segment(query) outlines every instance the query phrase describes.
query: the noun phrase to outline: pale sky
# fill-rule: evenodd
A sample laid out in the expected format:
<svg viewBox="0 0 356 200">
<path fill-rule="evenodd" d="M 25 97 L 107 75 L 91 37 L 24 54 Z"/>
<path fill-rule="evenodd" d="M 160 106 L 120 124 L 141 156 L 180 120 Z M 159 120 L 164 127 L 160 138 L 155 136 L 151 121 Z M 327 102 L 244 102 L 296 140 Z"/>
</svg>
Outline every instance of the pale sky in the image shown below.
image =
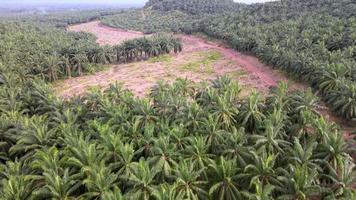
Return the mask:
<svg viewBox="0 0 356 200">
<path fill-rule="evenodd" d="M 270 1 L 272 0 L 234 0 L 235 2 L 248 3 L 261 3 Z"/>
<path fill-rule="evenodd" d="M 105 4 L 143 4 L 148 0 L 0 0 L 0 4 L 3 3 L 9 3 L 22 4 L 20 3 L 27 4 L 46 4 L 51 3 L 60 4 L 58 3 L 67 4 L 98 4 L 96 3 Z M 271 0 L 234 0 L 235 2 L 250 3 L 266 2 Z"/>
</svg>

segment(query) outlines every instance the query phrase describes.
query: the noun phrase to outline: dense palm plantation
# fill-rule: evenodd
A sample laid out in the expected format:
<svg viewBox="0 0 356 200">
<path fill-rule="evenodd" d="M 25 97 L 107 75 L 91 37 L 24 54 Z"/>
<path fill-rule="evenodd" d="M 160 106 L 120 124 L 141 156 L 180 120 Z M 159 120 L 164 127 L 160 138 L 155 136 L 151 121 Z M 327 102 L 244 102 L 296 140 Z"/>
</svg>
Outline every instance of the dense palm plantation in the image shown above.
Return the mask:
<svg viewBox="0 0 356 200">
<path fill-rule="evenodd" d="M 151 0 L 146 3 L 145 8 L 151 8 L 155 10 L 169 11 L 174 10 L 180 10 L 185 12 L 189 14 L 195 14 L 216 13 L 231 12 L 235 12 L 244 7 L 244 5 L 235 3 L 234 2 L 233 0 L 182 0 L 178 1 L 170 0 Z"/>
<path fill-rule="evenodd" d="M 186 80 L 179 80 L 172 85 L 161 83 L 153 88 L 149 99 L 135 99 L 131 93 L 113 85 L 103 93 L 98 91 L 66 103 L 56 99 L 49 90 L 33 79 L 33 84 L 20 87 L 15 92 L 11 86 L 11 79 L 1 87 L 1 95 L 6 96 L 1 103 L 1 176 L 0 195 L 2 199 L 213 199 L 310 199 L 314 198 L 343 199 L 352 199 L 352 185 L 355 181 L 353 161 L 349 154 L 350 150 L 336 127 L 326 121 L 309 107 L 314 98 L 305 96 L 310 94 L 288 93 L 286 85 L 282 84 L 265 100 L 255 93 L 248 99 L 239 98 L 240 88 L 238 84 L 222 76 L 207 86 L 194 87 Z"/>
<path fill-rule="evenodd" d="M 208 83 L 194 84 L 187 80 L 180 79 L 171 84 L 160 82 L 152 89 L 149 96 L 141 99 L 117 85 L 113 85 L 104 91 L 98 90 L 83 96 L 64 101 L 56 97 L 48 83 L 57 79 L 82 75 L 110 62 L 130 62 L 181 50 L 182 42 L 170 35 L 159 34 L 144 38 L 134 39 L 113 47 L 97 45 L 92 35 L 83 33 L 68 33 L 61 26 L 67 23 L 87 20 L 89 16 L 98 18 L 97 14 L 86 13 L 82 16 L 62 15 L 49 15 L 41 22 L 12 20 L 0 22 L 0 200 L 71 200 L 168 199 L 259 199 L 346 199 L 355 199 L 355 164 L 351 155 L 355 153 L 336 125 L 327 121 L 314 108 L 318 100 L 311 90 L 305 92 L 289 92 L 287 84 L 281 83 L 266 97 L 253 90 L 248 98 L 242 98 L 240 94 L 242 89 L 238 83 L 225 77 L 220 77 Z M 282 67 L 287 71 L 294 70 L 293 74 L 310 82 L 337 111 L 347 118 L 354 118 L 353 110 L 356 89 L 355 85 L 354 18 L 339 18 L 337 14 L 323 21 L 315 22 L 317 18 L 307 17 L 294 21 L 279 22 L 278 13 L 267 22 L 265 16 L 255 16 L 260 22 L 254 26 L 235 25 L 239 30 L 233 38 L 230 34 L 221 34 L 221 30 L 229 30 L 229 26 L 221 27 L 225 20 L 236 20 L 230 16 L 209 18 L 212 25 L 200 28 L 213 36 L 224 37 L 234 43 L 236 48 L 254 52 L 266 62 Z M 270 4 L 264 8 L 255 5 L 246 10 L 268 10 Z M 346 17 L 348 8 L 343 12 L 334 12 Z M 256 38 L 248 37 L 251 31 L 255 33 Z M 295 32 L 293 28 L 306 28 Z M 340 32 L 340 37 L 330 37 Z M 295 17 L 297 12 L 287 14 Z M 205 26 L 208 20 L 198 26 Z M 302 41 L 300 35 L 307 35 Z M 247 37 L 237 37 L 243 33 Z M 281 39 L 284 35 L 293 36 Z"/>
<path fill-rule="evenodd" d="M 187 32 L 192 29 L 191 24 L 192 22 L 197 20 L 199 16 L 190 15 L 179 10 L 164 11 L 147 9 L 143 11 L 141 10 L 136 9 L 132 10 L 127 10 L 117 14 L 103 17 L 101 20 L 105 25 L 117 28 L 120 28 L 128 30 L 133 30 L 140 31 L 147 34 L 155 33 L 160 32 Z"/>
</svg>

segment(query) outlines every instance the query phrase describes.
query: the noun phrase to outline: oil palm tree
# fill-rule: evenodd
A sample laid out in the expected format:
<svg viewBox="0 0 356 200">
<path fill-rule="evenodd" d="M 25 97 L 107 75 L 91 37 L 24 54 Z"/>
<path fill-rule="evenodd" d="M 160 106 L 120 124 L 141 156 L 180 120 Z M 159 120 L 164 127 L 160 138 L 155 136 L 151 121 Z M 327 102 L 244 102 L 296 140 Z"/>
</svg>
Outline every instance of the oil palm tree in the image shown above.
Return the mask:
<svg viewBox="0 0 356 200">
<path fill-rule="evenodd" d="M 62 56 L 61 60 L 61 64 L 64 66 L 64 70 L 67 77 L 67 78 L 71 78 L 72 77 L 72 73 L 73 67 L 69 57 L 65 56 Z"/>
<path fill-rule="evenodd" d="M 211 152 L 213 152 L 218 149 L 223 140 L 224 133 L 225 134 L 230 134 L 220 128 L 220 124 L 218 120 L 215 116 L 211 115 L 209 115 L 207 119 L 205 117 L 201 123 L 203 128 L 200 131 L 205 138 L 205 145 L 211 148 Z"/>
<path fill-rule="evenodd" d="M 293 148 L 288 151 L 288 160 L 296 165 L 305 166 L 312 170 L 316 170 L 321 171 L 321 169 L 318 163 L 318 159 L 314 158 L 314 150 L 315 152 L 317 146 L 317 142 L 313 139 L 308 140 L 310 141 L 303 141 L 303 143 L 297 138 L 295 136 L 294 141 Z"/>
<path fill-rule="evenodd" d="M 339 90 L 334 91 L 325 96 L 326 101 L 330 106 L 331 104 L 331 109 L 340 115 L 347 119 L 351 120 L 355 118 L 356 114 L 355 107 L 356 109 L 356 85 L 353 83 L 349 83 L 351 84 L 345 85 Z"/>
<path fill-rule="evenodd" d="M 213 114 L 221 125 L 223 129 L 227 130 L 231 130 L 233 126 L 237 125 L 236 124 L 236 119 L 238 112 L 239 112 L 237 108 L 229 102 L 226 98 L 218 96 L 214 106 L 213 104 L 212 109 Z"/>
<path fill-rule="evenodd" d="M 176 127 L 172 127 L 168 132 L 168 136 L 170 140 L 170 143 L 173 143 L 174 147 L 174 150 L 175 148 L 177 152 L 180 152 L 187 148 L 187 147 L 189 144 L 189 140 L 190 140 L 186 129 L 185 129 L 181 126 L 174 126 Z"/>
<path fill-rule="evenodd" d="M 58 56 L 56 55 L 47 55 L 49 56 L 45 57 L 44 67 L 44 71 L 46 75 L 47 80 L 51 81 L 55 81 L 58 80 L 58 76 L 60 72 L 60 60 Z"/>
<path fill-rule="evenodd" d="M 158 172 L 158 170 L 150 168 L 148 162 L 142 159 L 137 163 L 133 163 L 132 168 L 132 172 L 127 178 L 128 182 L 126 183 L 133 188 L 130 190 L 130 194 L 136 198 L 134 199 L 140 199 L 147 200 L 151 197 L 154 190 L 153 184 L 154 186 L 155 177 Z"/>
<path fill-rule="evenodd" d="M 314 155 L 317 158 L 327 161 L 335 170 L 339 167 L 337 166 L 343 166 L 344 160 L 348 158 L 351 155 L 348 155 L 347 150 L 347 145 L 342 135 L 342 134 L 337 133 L 333 132 L 323 137 L 322 140 L 317 147 L 316 151 Z"/>
<path fill-rule="evenodd" d="M 114 54 L 113 50 L 110 46 L 106 45 L 104 46 L 99 48 L 97 52 L 94 54 L 93 59 L 96 63 L 108 64 L 112 62 L 113 62 L 114 58 Z"/>
<path fill-rule="evenodd" d="M 21 155 L 22 159 L 27 159 L 34 155 L 36 149 L 40 149 L 46 146 L 52 146 L 55 142 L 55 133 L 53 129 L 49 129 L 48 125 L 45 119 L 40 117 L 34 117 L 31 119 L 27 119 L 24 123 L 24 129 L 21 135 L 17 139 L 16 144 L 11 147 L 9 151 L 11 155 Z"/>
<path fill-rule="evenodd" d="M 247 103 L 242 106 L 237 117 L 239 122 L 250 132 L 253 131 L 257 131 L 257 129 L 261 126 L 261 122 L 264 120 L 265 116 L 262 111 L 263 107 L 262 108 L 263 104 L 260 100 L 260 96 L 254 89 L 251 94 L 248 98 Z"/>
<path fill-rule="evenodd" d="M 277 155 L 272 155 L 274 154 L 269 155 L 264 151 L 262 149 L 262 153 L 258 154 L 254 151 L 251 151 L 251 155 L 253 160 L 251 164 L 249 164 L 245 167 L 244 172 L 239 175 L 238 174 L 238 178 L 242 178 L 245 184 L 249 184 L 251 185 L 256 181 L 258 180 L 262 182 L 262 184 L 280 185 L 280 181 L 277 178 L 277 173 L 280 169 L 276 168 L 276 161 Z"/>
<path fill-rule="evenodd" d="M 265 130 L 263 134 L 259 135 L 255 135 L 251 136 L 255 141 L 255 145 L 256 149 L 262 148 L 266 149 L 269 153 L 275 153 L 279 152 L 282 153 L 290 146 L 289 142 L 284 140 L 283 137 L 285 137 L 285 134 L 283 129 L 283 125 L 282 121 L 274 122 L 272 122 L 272 120 L 267 118 L 263 123 L 264 123 L 264 128 Z"/>
<path fill-rule="evenodd" d="M 104 200 L 104 194 L 111 191 L 113 188 L 118 179 L 118 175 L 112 172 L 110 168 L 105 166 L 105 164 L 103 161 L 99 164 L 82 167 L 83 174 L 85 174 L 85 178 L 82 182 L 85 186 L 87 190 L 88 191 L 84 193 L 80 196 L 87 199 L 100 199 Z"/>
<path fill-rule="evenodd" d="M 159 171 L 159 173 L 157 173 L 157 179 L 162 181 L 167 180 L 172 177 L 170 177 L 172 173 L 173 167 L 176 163 L 177 157 L 178 156 L 175 147 L 174 149 L 174 144 L 169 142 L 169 137 L 165 136 L 167 137 L 162 137 L 155 141 L 154 140 L 154 144 L 152 148 L 152 155 L 149 160 L 148 162 L 153 166 L 151 167 Z"/>
<path fill-rule="evenodd" d="M 196 137 L 190 139 L 190 145 L 183 151 L 183 155 L 187 158 L 185 159 L 190 162 L 195 168 L 197 171 L 198 169 L 202 170 L 204 176 L 205 175 L 206 177 L 206 169 L 205 171 L 206 166 L 210 163 L 213 157 L 213 154 L 210 154 L 209 151 L 210 147 L 206 145 L 204 137 Z"/>
<path fill-rule="evenodd" d="M 120 189 L 117 187 L 113 187 L 115 188 L 110 191 L 105 192 L 102 196 L 104 197 L 101 199 L 110 200 L 124 200 L 125 198 L 121 193 Z"/>
<path fill-rule="evenodd" d="M 73 58 L 71 59 L 74 64 L 74 66 L 75 70 L 78 75 L 78 76 L 82 76 L 83 74 L 83 64 L 88 62 L 88 57 L 84 54 L 75 54 Z"/>
<path fill-rule="evenodd" d="M 254 200 L 268 200 L 273 198 L 272 195 L 275 189 L 275 187 L 271 185 L 264 185 L 259 181 L 258 180 L 254 183 L 255 187 L 255 193 L 252 193 L 244 191 L 241 192 L 243 196 L 249 199 Z"/>
<path fill-rule="evenodd" d="M 152 195 L 155 199 L 160 200 L 170 200 L 181 199 L 183 198 L 182 195 L 178 195 L 174 188 L 177 186 L 173 185 L 166 184 L 162 184 L 153 189 Z"/>
<path fill-rule="evenodd" d="M 204 170 L 204 168 L 199 168 L 201 169 L 196 170 L 194 165 L 191 163 L 187 161 L 181 161 L 176 167 L 175 171 L 174 169 L 174 174 L 176 178 L 175 187 L 176 185 L 175 190 L 177 193 L 177 195 L 185 199 L 193 200 L 197 200 L 201 198 L 207 198 L 208 194 L 207 193 L 204 189 L 204 185 L 206 184 L 206 181 L 201 180 L 200 176 L 201 177 Z"/>
<path fill-rule="evenodd" d="M 239 167 L 245 167 L 248 159 L 250 158 L 250 155 L 251 147 L 248 146 L 248 139 L 245 133 L 244 129 L 234 129 L 231 133 L 225 134 L 224 137 L 221 149 L 220 148 L 221 154 L 225 156 L 225 158 L 232 159 L 236 160 Z"/>
<path fill-rule="evenodd" d="M 17 176 L 11 176 L 7 179 L 3 179 L 2 182 L 2 188 L 0 192 L 1 196 L 0 199 L 7 200 L 24 200 L 28 199 L 32 197 L 34 181 L 28 176 L 24 175 L 21 175 Z"/>
<path fill-rule="evenodd" d="M 322 174 L 321 176 L 327 179 L 322 182 L 322 185 L 326 185 L 331 191 L 330 198 L 344 198 L 346 199 L 351 198 L 351 200 L 354 196 L 353 191 L 352 189 L 355 182 L 355 165 L 352 161 L 351 159 L 345 159 L 341 166 L 336 169 L 332 167 L 329 164 L 327 168 L 329 172 L 326 174 Z"/>
<path fill-rule="evenodd" d="M 279 196 L 279 199 L 308 199 L 318 197 L 321 193 L 321 188 L 316 183 L 318 174 L 315 168 L 311 170 L 306 166 L 295 165 L 297 166 L 291 166 L 289 172 L 283 176 L 280 176 L 279 178 L 282 184 L 280 187 L 276 188 L 276 190 L 281 190 L 284 195 Z"/>
<path fill-rule="evenodd" d="M 62 175 L 60 175 L 56 172 L 52 170 L 45 170 L 47 171 L 43 173 L 44 184 L 36 190 L 33 192 L 33 196 L 44 199 L 45 198 L 55 199 L 68 200 L 74 200 L 75 198 L 74 194 L 79 187 L 80 187 L 81 183 L 79 182 L 78 181 L 76 176 L 70 175 L 68 167 L 67 169 L 65 169 Z"/>
<path fill-rule="evenodd" d="M 214 199 L 238 199 L 242 198 L 240 193 L 236 175 L 237 175 L 239 170 L 237 166 L 236 165 L 236 160 L 226 160 L 222 157 L 221 156 L 218 162 L 213 162 L 209 165 L 209 169 L 212 171 L 209 173 L 212 178 L 209 180 L 212 180 L 212 185 L 209 190 L 209 195 Z"/>
</svg>

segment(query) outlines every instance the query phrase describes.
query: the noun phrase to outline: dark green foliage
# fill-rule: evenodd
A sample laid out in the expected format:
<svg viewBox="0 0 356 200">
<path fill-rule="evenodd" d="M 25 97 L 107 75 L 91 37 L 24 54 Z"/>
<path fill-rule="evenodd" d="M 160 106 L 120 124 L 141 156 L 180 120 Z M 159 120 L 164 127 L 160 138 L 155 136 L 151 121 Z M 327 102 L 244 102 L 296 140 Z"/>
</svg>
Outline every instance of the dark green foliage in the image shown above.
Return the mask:
<svg viewBox="0 0 356 200">
<path fill-rule="evenodd" d="M 170 0 L 152 0 L 148 1 L 145 7 L 163 11 L 180 10 L 187 13 L 192 14 L 204 14 L 221 13 L 226 12 L 237 11 L 239 7 L 239 4 L 233 2 L 233 0 L 182 0 L 178 1 Z"/>
<path fill-rule="evenodd" d="M 46 15 L 40 14 L 24 14 L 5 16 L 4 17 L 0 16 L 0 20 L 6 20 L 28 22 L 35 22 L 42 25 L 50 25 L 55 26 L 61 28 L 65 28 L 69 25 L 88 22 L 90 21 L 97 20 L 101 19 L 102 17 L 121 13 L 126 11 L 122 9 L 106 9 L 102 10 L 80 10 L 70 11 L 52 12 Z"/>
<path fill-rule="evenodd" d="M 125 12 L 118 14 L 110 16 L 106 16 L 101 20 L 104 24 L 112 27 L 121 28 L 127 30 L 134 30 L 143 32 L 147 34 L 161 32 L 187 32 L 193 29 L 193 22 L 195 22 L 198 17 L 189 15 L 181 11 L 175 10 L 170 11 L 166 12 L 154 10 L 145 10 L 137 9 L 135 10 L 129 10 Z"/>
<path fill-rule="evenodd" d="M 152 91 L 150 99 L 146 100 L 134 98 L 131 93 L 113 85 L 103 93 L 95 93 L 64 103 L 55 98 L 43 83 L 37 81 L 28 91 L 32 97 L 28 98 L 19 90 L 15 92 L 19 99 L 14 103 L 11 99 L 1 102 L 0 147 L 1 176 L 0 193 L 2 199 L 160 199 L 238 199 L 246 197 L 254 199 L 264 198 L 271 199 L 279 198 L 284 199 L 337 198 L 352 199 L 353 170 L 354 165 L 347 146 L 337 128 L 325 127 L 325 120 L 297 99 L 306 99 L 298 93 L 284 93 L 286 86 L 282 84 L 268 99 L 259 98 L 256 92 L 246 102 L 239 98 L 239 86 L 225 77 L 212 81 L 211 86 L 192 87 L 188 80 L 178 80 L 171 85 L 163 83 Z M 306 134 L 296 134 L 293 124 L 302 126 L 304 113 L 311 115 Z M 9 85 L 0 87 L 1 96 L 9 93 Z M 18 106 L 9 106 L 17 102 Z"/>
</svg>

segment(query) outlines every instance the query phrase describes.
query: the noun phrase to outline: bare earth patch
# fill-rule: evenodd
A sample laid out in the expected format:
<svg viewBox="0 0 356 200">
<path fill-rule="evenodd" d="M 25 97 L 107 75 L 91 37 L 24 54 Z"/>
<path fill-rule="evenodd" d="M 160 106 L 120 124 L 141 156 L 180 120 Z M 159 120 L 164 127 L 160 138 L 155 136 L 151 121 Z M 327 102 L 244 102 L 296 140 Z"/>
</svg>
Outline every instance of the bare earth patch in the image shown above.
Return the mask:
<svg viewBox="0 0 356 200">
<path fill-rule="evenodd" d="M 108 44 L 109 45 L 113 45 L 118 44 L 124 41 L 124 40 L 138 38 L 143 36 L 144 34 L 140 32 L 130 31 L 108 27 L 101 24 L 100 21 L 91 21 L 93 22 L 89 22 L 80 24 L 72 25 L 67 28 L 67 30 L 75 32 L 86 32 L 91 33 L 97 36 L 97 42 L 102 45 Z"/>
</svg>

